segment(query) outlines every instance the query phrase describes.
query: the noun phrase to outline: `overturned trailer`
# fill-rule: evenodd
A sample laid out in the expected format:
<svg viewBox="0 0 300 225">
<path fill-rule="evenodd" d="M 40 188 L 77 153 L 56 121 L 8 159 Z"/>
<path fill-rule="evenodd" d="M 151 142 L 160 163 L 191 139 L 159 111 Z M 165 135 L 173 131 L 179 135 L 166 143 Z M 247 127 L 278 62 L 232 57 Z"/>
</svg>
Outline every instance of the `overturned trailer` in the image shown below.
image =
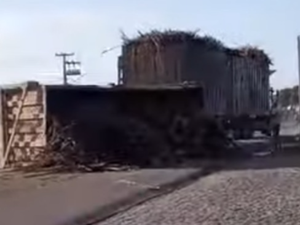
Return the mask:
<svg viewBox="0 0 300 225">
<path fill-rule="evenodd" d="M 127 86 L 184 83 L 198 83 L 203 85 L 204 91 L 204 111 L 208 114 L 219 118 L 228 129 L 233 129 L 238 136 L 246 136 L 250 137 L 254 130 L 258 129 L 261 130 L 268 129 L 268 123 L 270 107 L 269 102 L 269 77 L 271 73 L 269 67 L 271 62 L 267 56 L 260 50 L 252 48 L 229 49 L 216 39 L 207 36 L 203 37 L 191 32 L 175 31 L 168 31 L 164 32 L 154 31 L 130 40 L 125 40 L 119 60 L 118 73 L 119 84 Z"/>
<path fill-rule="evenodd" d="M 73 86 L 55 85 L 43 85 L 36 82 L 29 82 L 9 87 L 2 87 L 1 91 L 0 138 L 0 157 L 1 167 L 47 166 L 56 164 L 85 165 L 97 162 L 114 162 L 144 164 L 150 164 L 157 159 L 164 162 L 173 158 L 180 153 L 180 159 L 190 156 L 206 156 L 220 149 L 216 144 L 220 137 L 213 139 L 214 134 L 219 135 L 214 130 L 214 123 L 202 115 L 203 105 L 203 88 L 198 85 L 168 85 L 142 86 L 129 88 L 121 86 L 110 88 L 80 85 Z M 207 137 L 207 131 L 212 132 Z"/>
</svg>

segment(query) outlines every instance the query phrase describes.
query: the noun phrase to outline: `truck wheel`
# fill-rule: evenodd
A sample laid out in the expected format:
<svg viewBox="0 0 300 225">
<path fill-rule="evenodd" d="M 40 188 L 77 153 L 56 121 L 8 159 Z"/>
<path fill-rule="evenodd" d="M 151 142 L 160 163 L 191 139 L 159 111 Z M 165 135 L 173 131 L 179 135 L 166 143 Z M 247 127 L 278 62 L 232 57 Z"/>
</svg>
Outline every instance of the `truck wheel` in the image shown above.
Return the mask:
<svg viewBox="0 0 300 225">
<path fill-rule="evenodd" d="M 234 130 L 233 135 L 234 139 L 242 139 L 243 137 L 242 132 L 239 130 Z"/>
<path fill-rule="evenodd" d="M 249 139 L 253 138 L 253 131 L 251 130 L 244 130 L 244 137 L 245 139 Z"/>
</svg>

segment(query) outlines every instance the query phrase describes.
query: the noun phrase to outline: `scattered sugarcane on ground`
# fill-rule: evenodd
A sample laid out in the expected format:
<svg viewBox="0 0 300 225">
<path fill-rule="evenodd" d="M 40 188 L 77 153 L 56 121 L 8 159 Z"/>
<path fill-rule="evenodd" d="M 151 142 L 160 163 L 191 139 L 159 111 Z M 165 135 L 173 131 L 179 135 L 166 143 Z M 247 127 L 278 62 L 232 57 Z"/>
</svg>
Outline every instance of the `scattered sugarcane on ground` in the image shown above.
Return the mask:
<svg viewBox="0 0 300 225">
<path fill-rule="evenodd" d="M 76 86 L 42 85 L 36 82 L 29 83 L 3 90 L 5 114 L 3 114 L 4 120 L 8 121 L 4 127 L 6 151 L 4 163 L 5 167 L 36 170 L 45 167 L 55 167 L 59 166 L 73 170 L 102 170 L 111 164 L 118 164 L 122 166 L 136 166 L 140 167 L 167 166 L 178 163 L 188 158 L 213 158 L 233 155 L 234 150 L 228 141 L 226 133 L 213 117 L 207 114 L 203 109 L 203 86 L 196 84 L 181 84 L 127 87 L 122 85 L 108 88 L 93 86 Z M 10 103 L 21 98 L 21 104 Z M 30 110 L 37 110 L 33 115 Z M 16 117 L 15 112 L 20 112 Z M 30 142 L 26 140 L 35 140 Z"/>
</svg>

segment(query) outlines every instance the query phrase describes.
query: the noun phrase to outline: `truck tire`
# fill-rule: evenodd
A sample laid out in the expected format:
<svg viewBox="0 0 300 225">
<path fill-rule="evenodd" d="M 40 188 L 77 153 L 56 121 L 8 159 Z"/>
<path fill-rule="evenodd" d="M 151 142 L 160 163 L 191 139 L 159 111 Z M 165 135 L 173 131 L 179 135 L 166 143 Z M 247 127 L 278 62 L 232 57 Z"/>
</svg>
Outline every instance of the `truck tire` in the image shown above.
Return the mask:
<svg viewBox="0 0 300 225">
<path fill-rule="evenodd" d="M 244 138 L 247 139 L 252 139 L 253 137 L 253 133 L 255 133 L 251 130 L 246 130 L 248 129 L 244 130 L 243 134 L 244 132 Z"/>
<path fill-rule="evenodd" d="M 238 140 L 236 139 L 242 139 L 243 138 L 243 134 L 242 134 L 241 130 L 234 130 L 233 135 L 234 139 Z"/>
</svg>

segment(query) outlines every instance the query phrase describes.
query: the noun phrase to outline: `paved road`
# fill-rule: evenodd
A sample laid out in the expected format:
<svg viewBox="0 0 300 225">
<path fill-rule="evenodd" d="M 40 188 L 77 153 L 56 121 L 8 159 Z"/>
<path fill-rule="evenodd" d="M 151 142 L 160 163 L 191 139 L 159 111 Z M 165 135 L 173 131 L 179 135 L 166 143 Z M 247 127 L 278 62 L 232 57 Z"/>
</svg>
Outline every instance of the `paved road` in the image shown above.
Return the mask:
<svg viewBox="0 0 300 225">
<path fill-rule="evenodd" d="M 148 225 L 152 224 L 177 225 L 192 225 L 201 224 L 205 225 L 232 224 L 270 224 L 274 225 L 279 224 L 291 225 L 300 224 L 300 169 L 295 166 L 294 168 L 284 166 L 295 164 L 300 165 L 300 158 L 291 157 L 293 159 L 287 159 L 286 165 L 279 165 L 269 164 L 270 168 L 258 169 L 260 167 L 268 167 L 264 161 L 242 165 L 246 168 L 235 168 L 231 170 L 219 172 L 206 177 L 191 185 L 159 199 L 155 199 L 116 216 L 97 225 L 112 225 L 116 224 L 129 225 Z M 288 160 L 293 160 L 293 163 L 289 163 Z M 251 169 L 251 165 L 257 167 Z"/>
<path fill-rule="evenodd" d="M 131 171 L 98 173 L 78 174 L 62 174 L 38 176 L 29 180 L 22 178 L 20 173 L 18 177 L 15 172 L 0 173 L 0 225 L 16 225 L 20 224 L 31 225 L 54 225 L 70 223 L 76 218 L 89 217 L 98 212 L 102 217 L 115 210 L 120 204 L 120 201 L 131 203 L 128 198 L 135 200 L 138 195 L 145 194 L 149 190 L 155 193 L 161 193 L 165 191 L 163 189 L 167 183 L 175 183 L 179 180 L 183 181 L 192 175 L 199 174 L 201 170 L 184 168 L 180 169 L 168 169 L 146 169 Z M 119 203 L 115 207 L 114 203 Z"/>
<path fill-rule="evenodd" d="M 300 134 L 300 124 L 298 122 L 294 121 L 286 121 L 281 124 L 281 134 L 284 135 L 295 135 Z"/>
</svg>

